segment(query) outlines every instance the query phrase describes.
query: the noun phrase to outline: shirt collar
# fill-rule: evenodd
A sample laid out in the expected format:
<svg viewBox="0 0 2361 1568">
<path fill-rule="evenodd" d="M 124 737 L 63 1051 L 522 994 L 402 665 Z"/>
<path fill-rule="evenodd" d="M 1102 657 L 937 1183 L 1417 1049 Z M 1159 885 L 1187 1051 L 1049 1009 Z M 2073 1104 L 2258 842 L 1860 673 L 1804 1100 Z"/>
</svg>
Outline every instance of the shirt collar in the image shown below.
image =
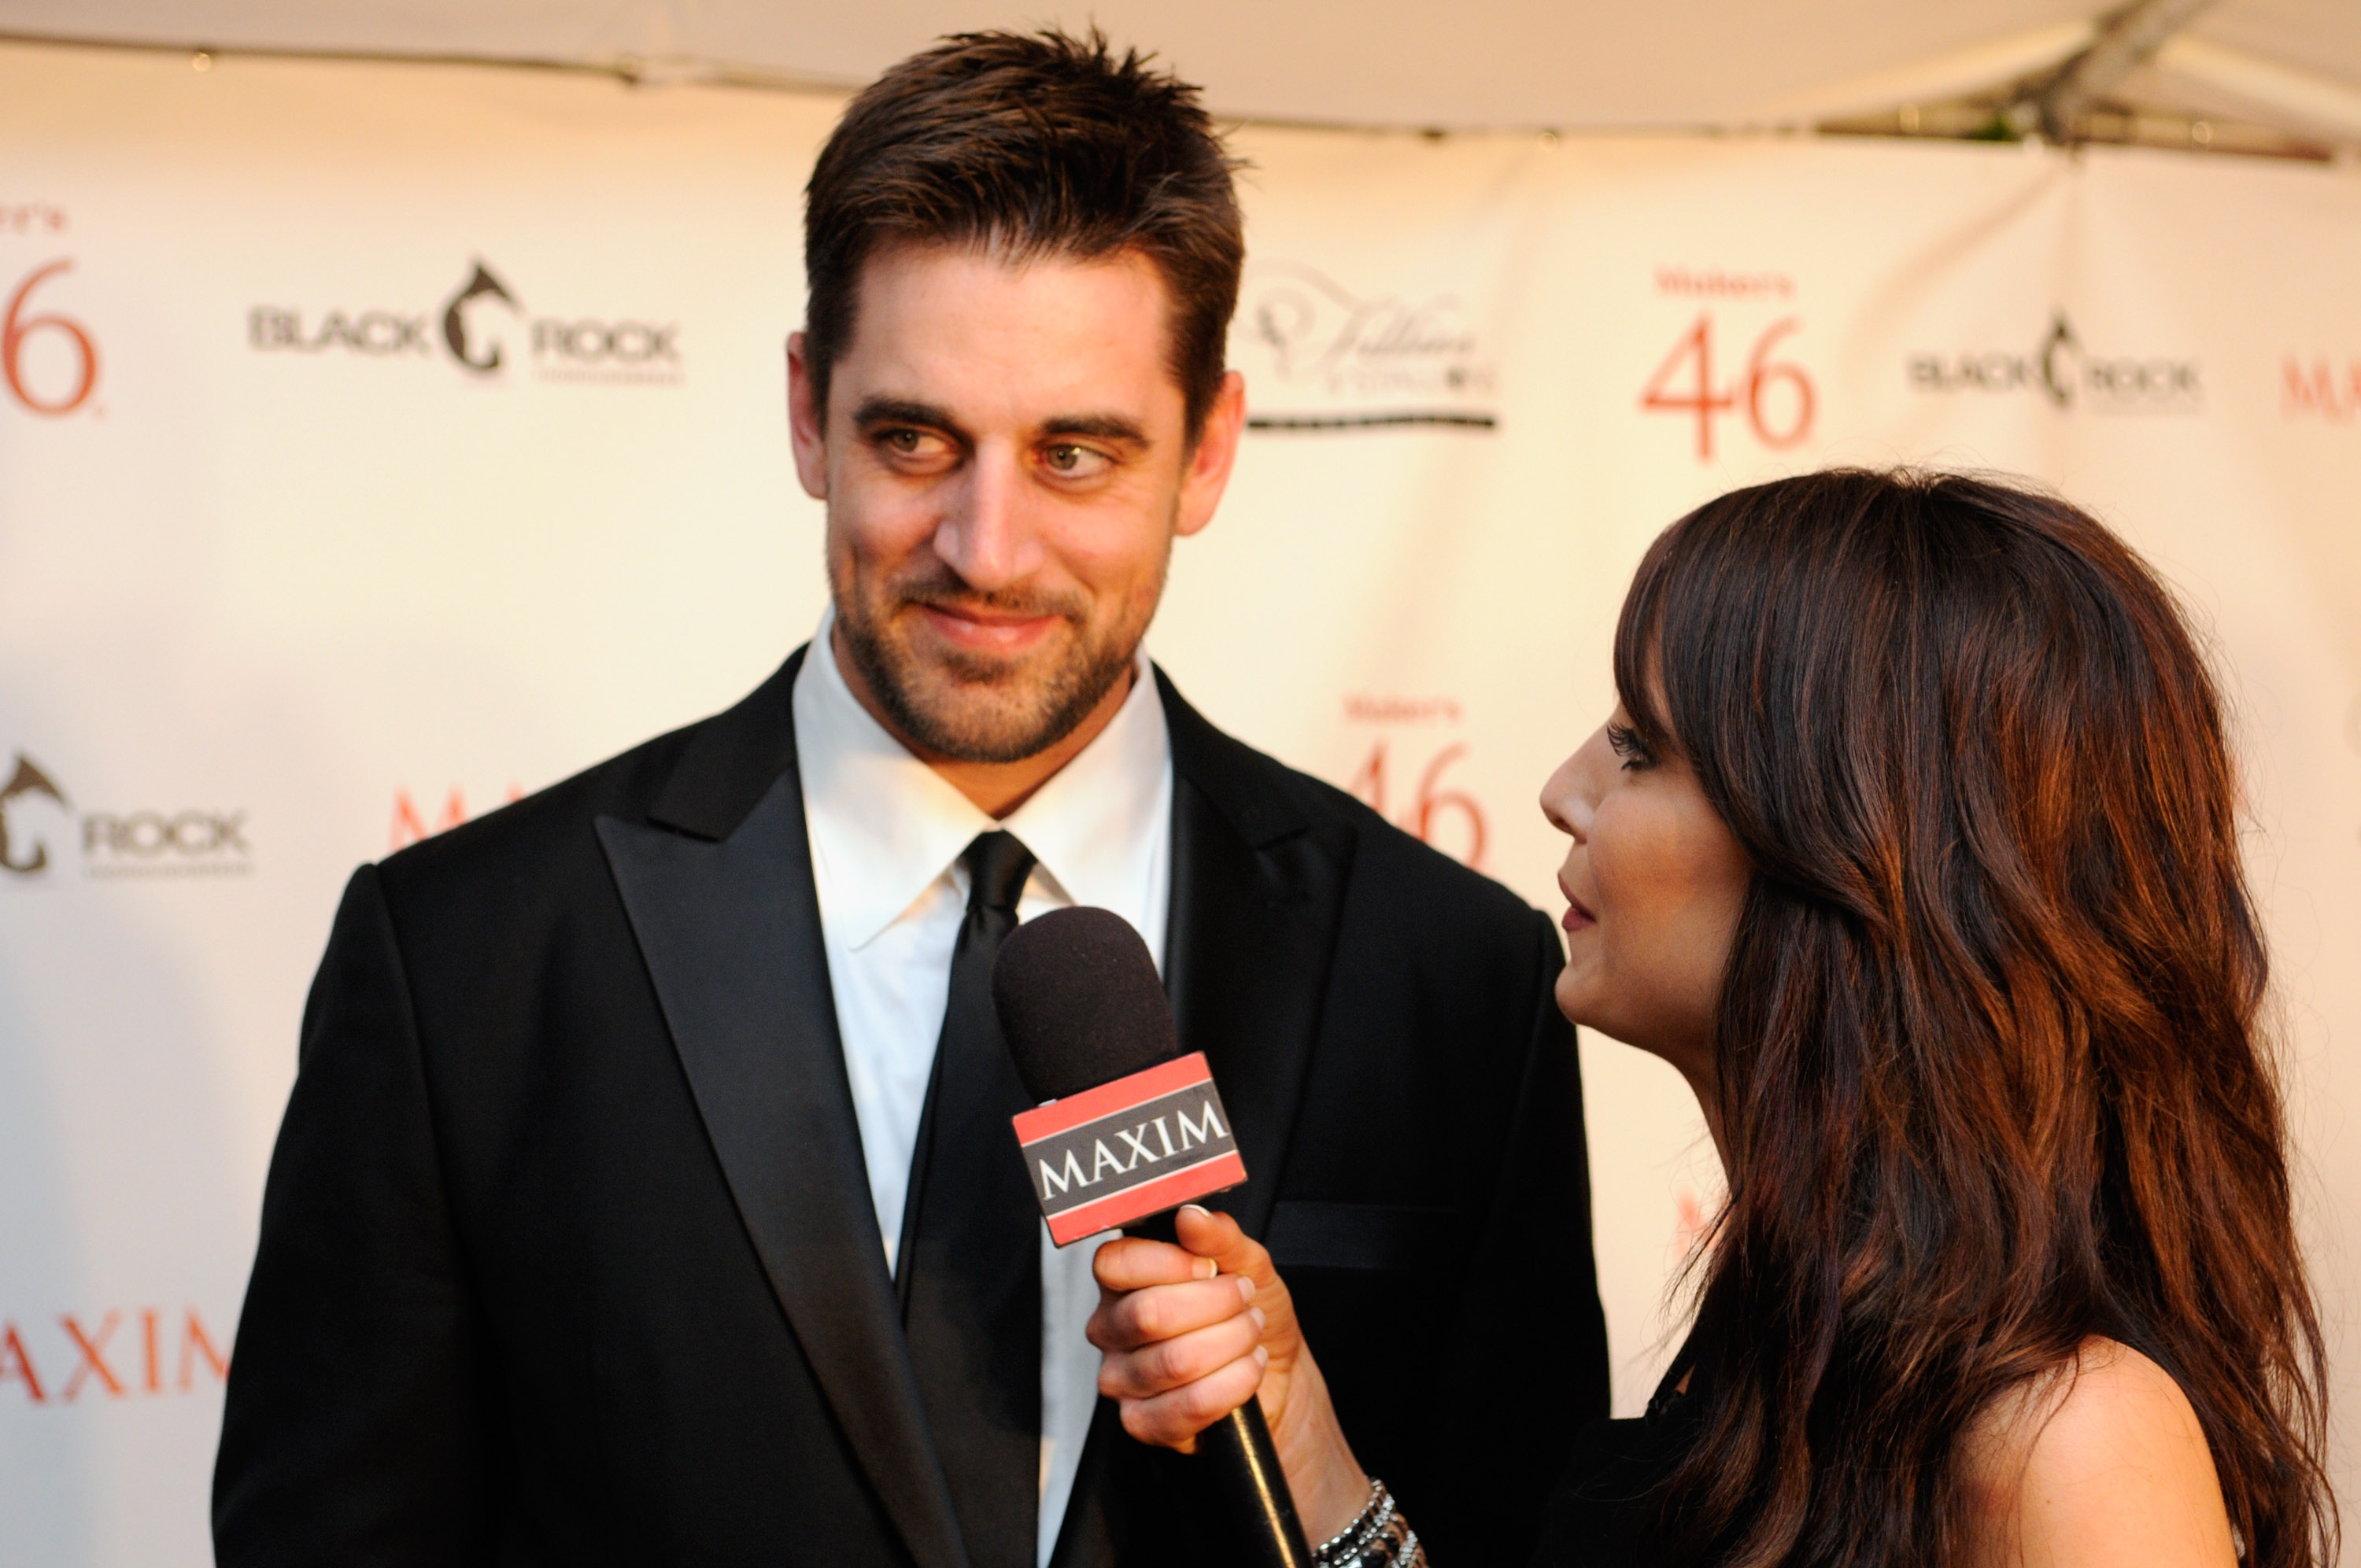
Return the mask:
<svg viewBox="0 0 2361 1568">
<path fill-rule="evenodd" d="M 1132 689 L 1108 726 L 1006 819 L 996 822 L 895 740 L 853 696 L 832 654 L 833 609 L 825 615 L 798 674 L 792 697 L 797 754 L 818 899 L 824 917 L 850 949 L 859 950 L 897 920 L 945 874 L 977 834 L 1004 827 L 1023 840 L 1059 893 L 1073 904 L 1123 908 L 1136 900 L 1140 858 L 1168 826 L 1159 808 L 1169 800 L 1170 740 L 1150 663 L 1143 652 L 1137 655 Z"/>
</svg>

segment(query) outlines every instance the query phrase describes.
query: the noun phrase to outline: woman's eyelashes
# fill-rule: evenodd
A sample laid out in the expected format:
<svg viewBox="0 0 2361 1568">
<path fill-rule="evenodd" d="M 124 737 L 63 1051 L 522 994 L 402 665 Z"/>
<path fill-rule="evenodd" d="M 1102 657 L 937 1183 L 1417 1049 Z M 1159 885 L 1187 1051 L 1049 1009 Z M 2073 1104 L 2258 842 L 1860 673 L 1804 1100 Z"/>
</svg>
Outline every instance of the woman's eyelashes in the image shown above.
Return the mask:
<svg viewBox="0 0 2361 1568">
<path fill-rule="evenodd" d="M 1635 728 L 1610 722 L 1607 727 L 1607 736 L 1610 750 L 1621 759 L 1624 771 L 1642 771 L 1653 765 L 1654 761 Z"/>
</svg>

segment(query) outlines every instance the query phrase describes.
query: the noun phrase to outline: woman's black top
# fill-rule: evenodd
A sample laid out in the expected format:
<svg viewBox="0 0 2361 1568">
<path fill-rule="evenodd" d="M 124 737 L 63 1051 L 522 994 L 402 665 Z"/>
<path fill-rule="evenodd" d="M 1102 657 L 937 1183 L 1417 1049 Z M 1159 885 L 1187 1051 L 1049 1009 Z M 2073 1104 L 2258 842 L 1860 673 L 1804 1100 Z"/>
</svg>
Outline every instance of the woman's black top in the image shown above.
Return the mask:
<svg viewBox="0 0 2361 1568">
<path fill-rule="evenodd" d="M 1691 1351 L 1686 1344 L 1666 1373 L 1642 1418 L 1588 1422 L 1578 1431 L 1572 1459 L 1547 1507 L 1531 1568 L 1637 1568 L 1642 1562 L 1640 1541 L 1670 1477 L 1696 1439 L 1704 1404 Z M 1380 1486 L 1360 1520 L 1314 1553 L 1314 1563 L 1339 1568 L 1430 1568 L 1431 1560 L 1415 1534 L 1415 1519 L 1397 1512 Z M 1391 1520 L 1391 1531 L 1377 1531 L 1378 1520 Z"/>
<path fill-rule="evenodd" d="M 1575 1454 L 1546 1511 L 1532 1568 L 1638 1568 L 1640 1533 L 1652 1514 L 1663 1487 L 1696 1438 L 1701 1409 L 1691 1354 L 1686 1346 L 1665 1375 L 1644 1416 L 1636 1419 L 1590 1421 L 1578 1435 Z"/>
</svg>

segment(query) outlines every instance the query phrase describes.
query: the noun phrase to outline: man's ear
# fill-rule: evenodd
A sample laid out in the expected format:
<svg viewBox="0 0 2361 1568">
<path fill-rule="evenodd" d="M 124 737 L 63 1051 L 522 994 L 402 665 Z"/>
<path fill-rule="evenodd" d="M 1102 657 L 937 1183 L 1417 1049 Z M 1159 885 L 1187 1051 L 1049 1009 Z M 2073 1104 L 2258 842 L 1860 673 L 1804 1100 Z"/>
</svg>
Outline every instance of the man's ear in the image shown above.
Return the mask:
<svg viewBox="0 0 2361 1568">
<path fill-rule="evenodd" d="M 1194 534 L 1210 523 L 1228 482 L 1246 420 L 1245 380 L 1240 371 L 1227 370 L 1204 417 L 1195 443 L 1186 458 L 1175 532 L 1183 537 Z"/>
<path fill-rule="evenodd" d="M 807 350 L 807 334 L 800 331 L 791 334 L 786 342 L 788 414 L 792 446 L 799 480 L 808 495 L 822 501 L 827 498 L 827 469 L 825 442 L 825 410 L 817 405 Z"/>
</svg>

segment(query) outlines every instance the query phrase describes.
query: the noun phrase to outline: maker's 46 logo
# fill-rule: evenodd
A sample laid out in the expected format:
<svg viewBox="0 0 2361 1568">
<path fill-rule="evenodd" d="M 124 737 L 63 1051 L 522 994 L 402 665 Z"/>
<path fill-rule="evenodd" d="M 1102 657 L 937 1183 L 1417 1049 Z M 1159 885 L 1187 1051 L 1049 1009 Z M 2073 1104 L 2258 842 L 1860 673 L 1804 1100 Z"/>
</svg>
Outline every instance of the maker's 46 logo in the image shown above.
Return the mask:
<svg viewBox="0 0 2361 1568">
<path fill-rule="evenodd" d="M 1644 411 L 1688 416 L 1695 421 L 1696 454 L 1700 464 L 1712 461 L 1717 417 L 1742 415 L 1745 425 L 1761 445 L 1774 450 L 1793 449 L 1810 438 L 1817 410 L 1817 391 L 1809 373 L 1782 354 L 1783 342 L 1800 330 L 1800 320 L 1793 315 L 1776 321 L 1754 338 L 1741 370 L 1725 383 L 1715 373 L 1714 316 L 1710 311 L 1702 313 L 1674 345 L 1643 389 L 1639 404 Z"/>
<path fill-rule="evenodd" d="M 94 339 L 81 321 L 33 298 L 56 278 L 71 270 L 72 260 L 60 258 L 35 269 L 14 285 L 0 313 L 0 379 L 13 401 L 32 413 L 55 417 L 71 414 L 87 404 L 97 384 L 101 361 Z"/>
</svg>

